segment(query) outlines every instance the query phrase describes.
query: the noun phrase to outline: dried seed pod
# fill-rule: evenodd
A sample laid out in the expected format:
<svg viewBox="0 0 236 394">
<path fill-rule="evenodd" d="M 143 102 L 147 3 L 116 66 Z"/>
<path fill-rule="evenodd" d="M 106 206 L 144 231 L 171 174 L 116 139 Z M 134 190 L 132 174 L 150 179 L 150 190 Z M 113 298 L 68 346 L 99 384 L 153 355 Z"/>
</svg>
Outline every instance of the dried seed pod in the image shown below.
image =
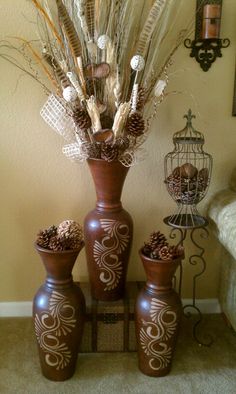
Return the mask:
<svg viewBox="0 0 236 394">
<path fill-rule="evenodd" d="M 192 177 L 197 176 L 198 171 L 197 168 L 190 163 L 184 163 L 180 168 L 180 172 L 182 177 L 187 178 L 194 178 Z"/>
<path fill-rule="evenodd" d="M 105 63 L 95 64 L 89 64 L 85 67 L 84 72 L 86 78 L 91 79 L 98 79 L 107 78 L 110 73 L 110 68 L 109 64 L 104 62 Z"/>
<path fill-rule="evenodd" d="M 94 140 L 97 142 L 112 142 L 114 138 L 114 134 L 112 130 L 110 129 L 103 129 L 105 130 L 100 130 L 94 133 L 93 136 Z"/>
</svg>

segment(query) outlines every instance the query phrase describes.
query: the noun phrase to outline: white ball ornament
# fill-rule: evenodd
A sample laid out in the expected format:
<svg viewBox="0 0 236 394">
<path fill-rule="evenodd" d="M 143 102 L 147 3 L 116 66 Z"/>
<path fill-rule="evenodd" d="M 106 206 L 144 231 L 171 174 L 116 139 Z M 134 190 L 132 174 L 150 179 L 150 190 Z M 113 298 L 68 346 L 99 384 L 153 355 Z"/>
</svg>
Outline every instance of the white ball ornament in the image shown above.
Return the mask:
<svg viewBox="0 0 236 394">
<path fill-rule="evenodd" d="M 67 87 L 63 89 L 63 98 L 68 102 L 72 102 L 76 100 L 77 98 L 77 93 L 74 87 L 72 86 L 67 86 Z"/>
<path fill-rule="evenodd" d="M 140 71 L 144 69 L 145 63 L 145 62 L 144 58 L 140 55 L 136 55 L 132 57 L 130 64 L 132 69 L 136 71 Z"/>
<path fill-rule="evenodd" d="M 97 46 L 102 50 L 106 49 L 110 40 L 109 36 L 105 34 L 100 36 L 99 37 L 97 41 Z"/>
</svg>

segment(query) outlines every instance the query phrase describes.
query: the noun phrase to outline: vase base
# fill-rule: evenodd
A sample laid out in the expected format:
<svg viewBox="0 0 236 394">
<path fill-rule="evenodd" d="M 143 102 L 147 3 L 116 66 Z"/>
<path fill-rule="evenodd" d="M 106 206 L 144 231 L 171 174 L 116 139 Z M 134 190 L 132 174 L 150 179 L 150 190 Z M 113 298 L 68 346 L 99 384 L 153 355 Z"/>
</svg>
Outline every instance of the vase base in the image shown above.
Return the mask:
<svg viewBox="0 0 236 394">
<path fill-rule="evenodd" d="M 56 382 L 69 380 L 73 376 L 75 372 L 75 367 L 73 370 L 65 373 L 62 373 L 60 370 L 60 373 L 59 373 L 52 371 L 51 372 L 45 371 L 45 372 L 41 370 L 42 374 L 47 380 L 54 381 Z"/>
</svg>

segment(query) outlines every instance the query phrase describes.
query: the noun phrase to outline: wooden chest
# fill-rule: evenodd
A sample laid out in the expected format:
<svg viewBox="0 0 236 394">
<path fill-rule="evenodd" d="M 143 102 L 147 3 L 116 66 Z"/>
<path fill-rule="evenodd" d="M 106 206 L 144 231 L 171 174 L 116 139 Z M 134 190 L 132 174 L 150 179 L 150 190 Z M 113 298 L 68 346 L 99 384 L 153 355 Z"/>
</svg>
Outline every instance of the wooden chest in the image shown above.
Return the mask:
<svg viewBox="0 0 236 394">
<path fill-rule="evenodd" d="M 126 288 L 126 293 L 124 299 L 118 301 L 108 302 L 96 301 L 91 298 L 89 284 L 87 283 L 80 283 L 80 286 L 84 294 L 86 301 L 86 319 L 83 337 L 80 349 L 80 352 L 127 352 L 136 351 L 136 343 L 134 319 L 134 307 L 137 295 L 143 284 L 143 282 L 128 282 Z"/>
</svg>

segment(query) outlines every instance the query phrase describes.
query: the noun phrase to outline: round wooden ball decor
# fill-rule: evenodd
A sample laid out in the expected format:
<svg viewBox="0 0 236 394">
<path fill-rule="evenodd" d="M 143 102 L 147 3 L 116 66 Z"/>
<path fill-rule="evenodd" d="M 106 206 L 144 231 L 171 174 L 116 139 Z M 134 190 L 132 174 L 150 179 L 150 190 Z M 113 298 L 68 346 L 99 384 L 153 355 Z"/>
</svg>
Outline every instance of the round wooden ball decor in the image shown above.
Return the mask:
<svg viewBox="0 0 236 394">
<path fill-rule="evenodd" d="M 190 179 L 197 175 L 198 171 L 197 168 L 190 163 L 184 163 L 180 168 L 180 173 L 182 177 L 186 178 L 190 178 Z"/>
</svg>

